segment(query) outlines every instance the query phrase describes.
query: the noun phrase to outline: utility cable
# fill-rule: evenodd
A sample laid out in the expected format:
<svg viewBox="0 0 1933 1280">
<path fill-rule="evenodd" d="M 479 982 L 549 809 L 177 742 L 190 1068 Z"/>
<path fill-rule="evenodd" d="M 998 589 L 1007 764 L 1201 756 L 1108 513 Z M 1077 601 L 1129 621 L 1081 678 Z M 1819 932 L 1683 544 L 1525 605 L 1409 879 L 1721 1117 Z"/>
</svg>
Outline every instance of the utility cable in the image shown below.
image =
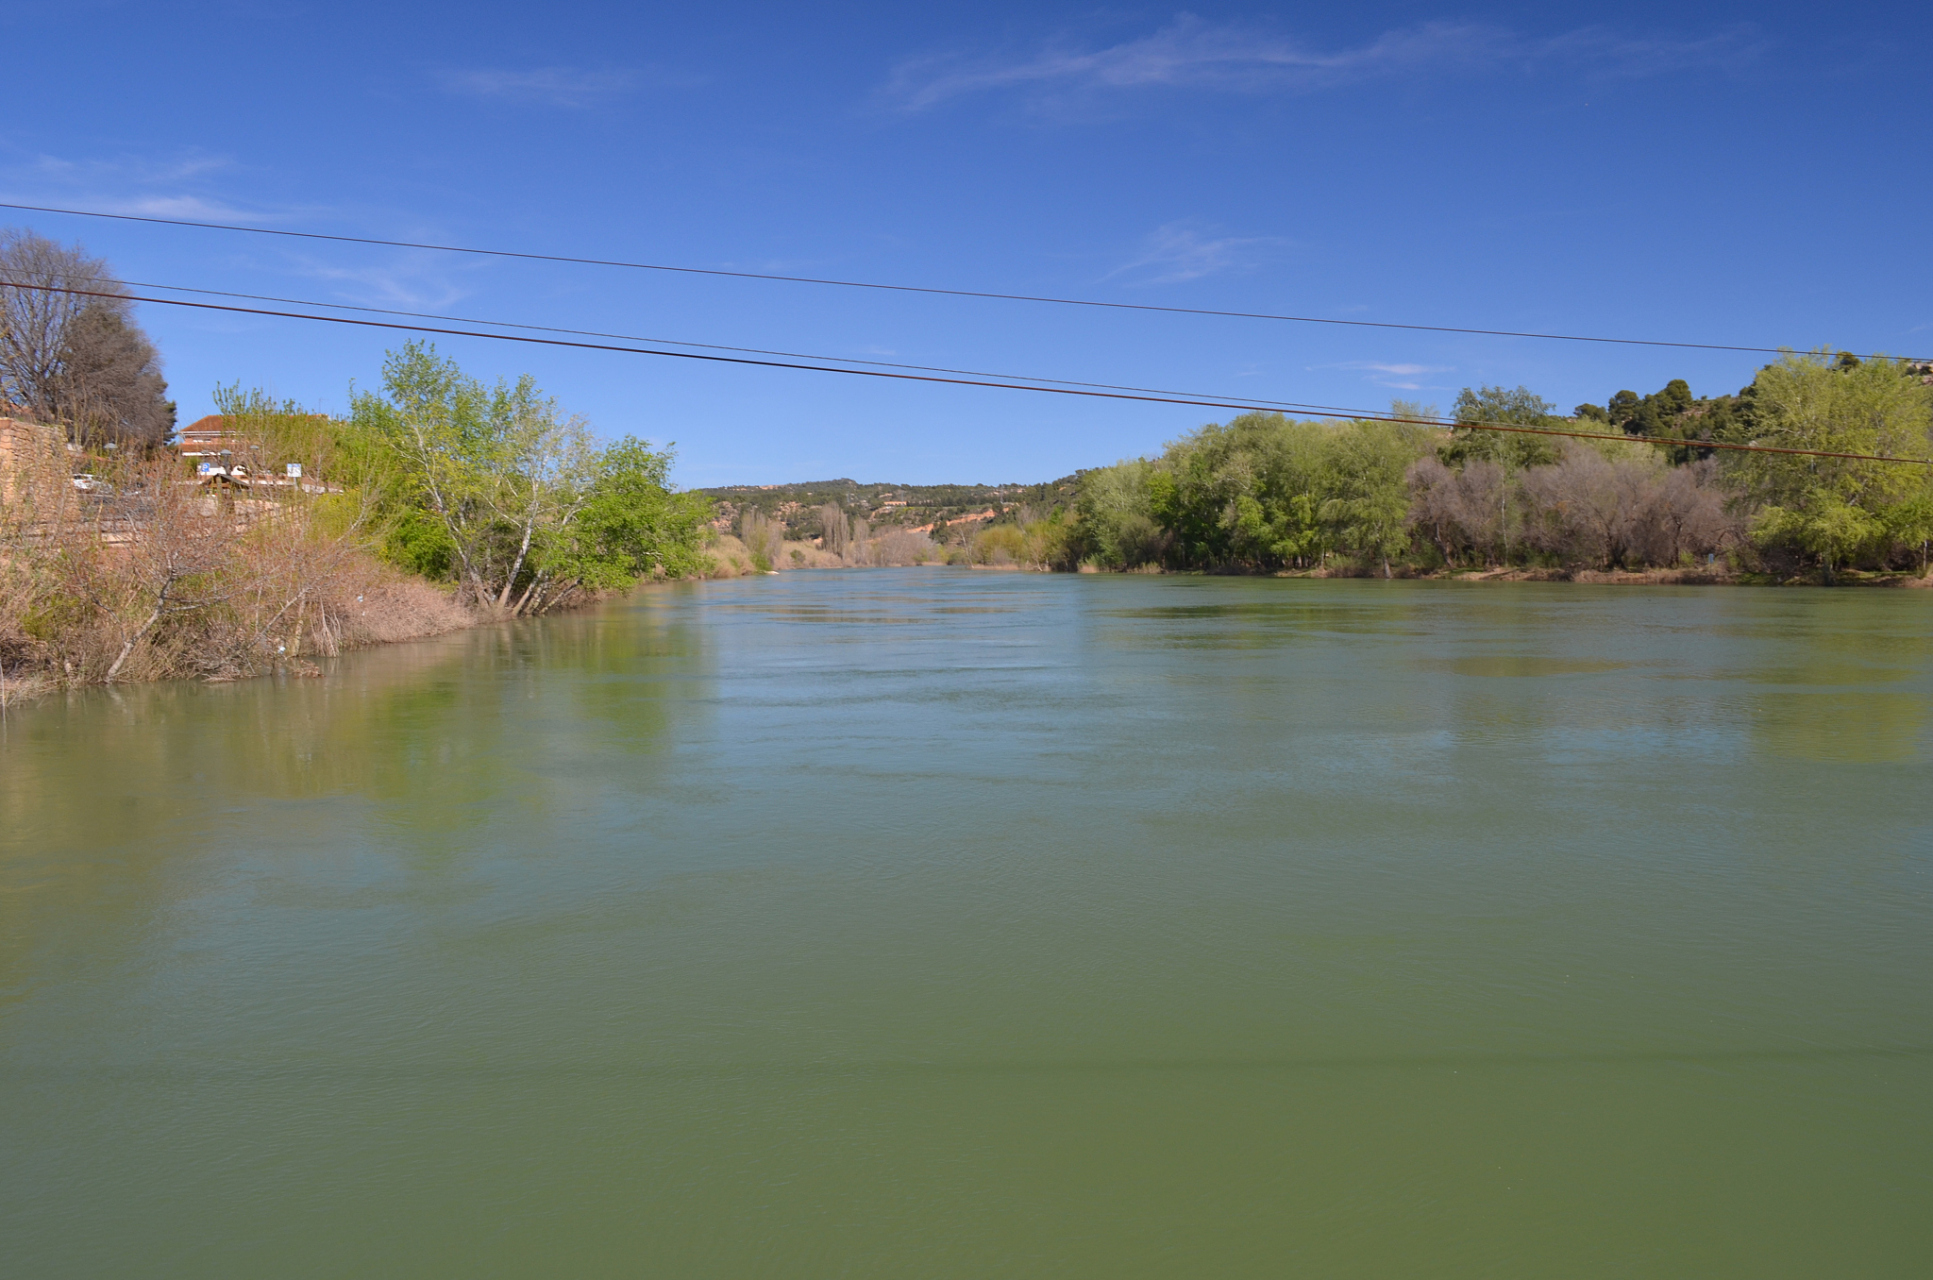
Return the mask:
<svg viewBox="0 0 1933 1280">
<path fill-rule="evenodd" d="M 1046 394 L 1258 412 L 1276 412 L 1263 403 L 1248 401 L 1191 398 L 944 376 L 930 374 L 800 363 L 750 357 L 605 344 L 558 338 L 549 338 L 295 312 L 55 286 L 7 283 L 6 287 L 133 302 L 448 336 L 459 336 L 556 347 L 906 381 L 1024 391 Z M 1589 439 L 1615 440 L 1668 446 L 1781 454 L 1933 466 L 1933 459 L 1927 459 L 1749 444 L 1575 431 L 1544 427 L 1438 420 L 1342 410 L 1311 411 L 1318 417 Z"/>
<path fill-rule="evenodd" d="M 1173 314 L 1427 332 L 1779 355 L 1789 348 L 1612 337 L 1376 321 L 1211 309 L 910 285 L 707 268 L 308 232 L 243 225 L 1 202 L 0 208 L 173 226 L 229 231 L 331 242 L 460 253 L 514 259 L 907 293 Z M 1863 358 L 1892 358 L 1876 352 Z"/>
<path fill-rule="evenodd" d="M 123 280 L 125 286 L 294 305 L 506 328 L 694 348 L 886 368 L 1122 391 L 1143 392 L 1167 396 L 1187 396 L 1212 394 L 1002 373 L 735 346 L 521 323 L 254 294 Z M 1310 411 L 1338 409 L 1334 406 L 1259 399 L 1257 403 Z"/>
</svg>

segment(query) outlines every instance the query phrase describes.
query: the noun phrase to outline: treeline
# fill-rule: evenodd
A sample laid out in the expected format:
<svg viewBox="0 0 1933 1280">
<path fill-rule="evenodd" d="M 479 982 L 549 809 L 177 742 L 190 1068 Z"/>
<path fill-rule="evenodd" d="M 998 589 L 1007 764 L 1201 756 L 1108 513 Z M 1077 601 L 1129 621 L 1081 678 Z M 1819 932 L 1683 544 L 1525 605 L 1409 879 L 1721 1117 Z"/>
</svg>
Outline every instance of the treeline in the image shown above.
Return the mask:
<svg viewBox="0 0 1933 1280">
<path fill-rule="evenodd" d="M 1174 442 L 1160 455 L 1081 473 L 1074 510 L 1022 526 L 1043 566 L 1263 572 L 1322 568 L 1383 574 L 1484 567 L 1568 570 L 1666 568 L 1711 564 L 1789 574 L 1812 570 L 1829 582 L 1844 569 L 1925 569 L 1933 527 L 1933 467 L 1856 459 L 1713 449 L 1712 442 L 1924 459 L 1933 453 L 1933 370 L 1906 362 L 1814 353 L 1769 363 L 1738 396 L 1696 400 L 1681 380 L 1648 397 L 1620 391 L 1605 407 L 1582 406 L 1568 419 L 1527 389 L 1480 388 L 1459 395 L 1451 429 L 1382 421 L 1315 423 L 1258 413 L 1208 425 Z M 1573 430 L 1683 440 L 1672 446 L 1480 429 L 1483 425 Z M 1400 402 L 1392 418 L 1430 418 L 1435 414 Z"/>
</svg>

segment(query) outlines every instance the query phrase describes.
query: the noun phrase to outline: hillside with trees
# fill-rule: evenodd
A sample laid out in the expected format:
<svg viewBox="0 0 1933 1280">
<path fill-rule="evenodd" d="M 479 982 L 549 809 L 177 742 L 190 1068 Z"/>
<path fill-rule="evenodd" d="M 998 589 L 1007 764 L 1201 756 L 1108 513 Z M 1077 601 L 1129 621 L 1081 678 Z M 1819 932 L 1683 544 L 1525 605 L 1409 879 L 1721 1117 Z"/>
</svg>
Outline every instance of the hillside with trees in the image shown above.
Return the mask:
<svg viewBox="0 0 1933 1280">
<path fill-rule="evenodd" d="M 788 538 L 812 539 L 821 537 L 820 514 L 828 505 L 868 521 L 875 528 L 940 528 L 959 523 L 965 518 L 989 513 L 987 520 L 1010 519 L 1021 508 L 1042 512 L 1071 505 L 1077 493 L 1077 476 L 1044 483 L 914 485 L 877 482 L 864 484 L 848 479 L 780 484 L 726 486 L 695 490 L 716 504 L 720 527 L 734 525 L 747 510 L 784 526 Z"/>
</svg>

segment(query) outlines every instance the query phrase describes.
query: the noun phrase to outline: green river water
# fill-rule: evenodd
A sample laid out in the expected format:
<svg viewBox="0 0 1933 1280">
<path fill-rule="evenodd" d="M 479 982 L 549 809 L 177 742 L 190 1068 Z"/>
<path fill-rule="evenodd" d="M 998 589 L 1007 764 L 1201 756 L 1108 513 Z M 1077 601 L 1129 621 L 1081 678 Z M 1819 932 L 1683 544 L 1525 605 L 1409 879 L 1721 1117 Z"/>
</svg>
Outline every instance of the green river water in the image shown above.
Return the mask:
<svg viewBox="0 0 1933 1280">
<path fill-rule="evenodd" d="M 909 570 L 806 574 L 650 591 L 601 611 L 350 656 L 318 679 L 122 688 L 10 708 L 0 739 L 0 1271 L 8 1276 L 1711 1277 L 1926 1276 L 1933 1261 L 1933 593 L 1049 576 Z"/>
</svg>

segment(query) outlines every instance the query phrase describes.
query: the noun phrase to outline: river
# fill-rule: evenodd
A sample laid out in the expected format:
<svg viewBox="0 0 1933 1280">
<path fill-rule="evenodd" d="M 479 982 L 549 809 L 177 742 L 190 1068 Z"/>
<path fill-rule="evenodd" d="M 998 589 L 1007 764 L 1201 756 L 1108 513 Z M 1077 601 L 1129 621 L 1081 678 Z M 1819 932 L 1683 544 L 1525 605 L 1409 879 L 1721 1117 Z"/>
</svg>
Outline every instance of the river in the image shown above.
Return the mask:
<svg viewBox="0 0 1933 1280">
<path fill-rule="evenodd" d="M 1923 1276 L 1933 1250 L 1933 592 L 1296 581 L 881 571 L 808 573 L 648 591 L 599 611 L 348 656 L 318 678 L 106 689 L 9 709 L 0 734 L 0 1248 L 11 1276 L 1708 1277 Z"/>
</svg>

